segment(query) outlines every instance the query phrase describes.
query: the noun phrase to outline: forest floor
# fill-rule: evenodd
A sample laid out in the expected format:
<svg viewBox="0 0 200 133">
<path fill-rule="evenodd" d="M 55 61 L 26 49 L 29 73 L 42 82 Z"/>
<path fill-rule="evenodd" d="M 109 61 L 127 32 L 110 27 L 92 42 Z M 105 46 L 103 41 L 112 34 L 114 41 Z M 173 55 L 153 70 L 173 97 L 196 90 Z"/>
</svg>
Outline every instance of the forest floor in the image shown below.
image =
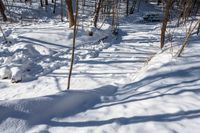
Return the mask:
<svg viewBox="0 0 200 133">
<path fill-rule="evenodd" d="M 169 133 L 180 132 L 191 132 L 195 133 L 199 132 L 200 116 L 200 52 L 200 37 L 193 33 L 189 44 L 180 58 L 174 56 L 179 47 L 181 38 L 176 38 L 172 49 L 169 42 L 163 50 L 159 50 L 160 32 L 160 23 L 155 22 L 147 23 L 141 22 L 141 14 L 136 14 L 120 19 L 119 34 L 116 36 L 111 35 L 109 25 L 105 24 L 102 30 L 96 31 L 93 37 L 88 36 L 86 31 L 80 27 L 77 38 L 76 55 L 70 90 L 66 90 L 70 57 L 71 59 L 72 30 L 64 23 L 52 21 L 48 23 L 26 24 L 18 24 L 11 26 L 4 26 L 3 28 L 8 39 L 12 43 L 3 43 L 3 38 L 1 38 L 0 51 L 0 61 L 1 77 L 6 69 L 11 72 L 10 79 L 0 80 L 0 132 L 51 132 L 64 133 L 68 132 L 87 133 L 93 133 L 155 132 Z M 180 37 L 184 36 L 182 29 L 176 30 L 176 35 Z M 16 80 L 22 77 L 22 82 L 16 83 L 11 83 L 11 80 Z"/>
</svg>

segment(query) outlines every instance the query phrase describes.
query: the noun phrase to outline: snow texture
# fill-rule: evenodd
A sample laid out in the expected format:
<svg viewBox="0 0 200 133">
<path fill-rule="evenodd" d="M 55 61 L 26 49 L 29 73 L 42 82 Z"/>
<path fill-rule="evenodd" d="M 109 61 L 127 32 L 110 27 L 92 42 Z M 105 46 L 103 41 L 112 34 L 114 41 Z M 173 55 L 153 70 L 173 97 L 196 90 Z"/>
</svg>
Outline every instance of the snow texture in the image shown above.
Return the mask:
<svg viewBox="0 0 200 133">
<path fill-rule="evenodd" d="M 15 15 L 16 21 L 20 20 L 18 13 L 22 14 L 22 19 L 21 23 L 15 23 L 8 25 L 2 25 L 3 30 L 7 38 L 7 43 L 1 35 L 0 40 L 0 112 L 0 132 L 5 133 L 15 132 L 20 133 L 40 133 L 44 132 L 61 133 L 71 132 L 76 133 L 144 133 L 148 132 L 155 133 L 159 132 L 166 133 L 198 133 L 200 129 L 199 125 L 200 123 L 200 60 L 200 36 L 192 34 L 188 46 L 184 51 L 181 57 L 177 58 L 175 55 L 179 49 L 184 36 L 184 26 L 174 30 L 173 25 L 177 22 L 171 21 L 168 31 L 172 31 L 175 36 L 172 41 L 173 47 L 172 47 L 169 39 L 162 50 L 159 49 L 160 33 L 160 22 L 142 22 L 142 16 L 149 12 L 160 12 L 160 8 L 153 4 L 147 4 L 142 0 L 141 3 L 144 8 L 132 15 L 120 18 L 119 34 L 116 36 L 111 35 L 109 24 L 105 23 L 100 31 L 93 28 L 94 36 L 88 36 L 88 27 L 80 27 L 78 31 L 76 43 L 75 60 L 71 83 L 71 90 L 66 90 L 68 72 L 71 55 L 71 51 L 73 31 L 67 27 L 66 23 L 58 21 L 58 12 L 54 15 L 43 12 L 38 15 L 38 5 L 33 1 L 33 5 L 16 3 L 11 10 L 11 14 Z M 32 16 L 36 17 L 34 21 L 30 21 Z M 47 9 L 47 12 L 51 9 L 50 5 Z M 40 11 L 45 9 L 39 8 Z M 85 26 L 87 22 L 83 22 Z"/>
</svg>

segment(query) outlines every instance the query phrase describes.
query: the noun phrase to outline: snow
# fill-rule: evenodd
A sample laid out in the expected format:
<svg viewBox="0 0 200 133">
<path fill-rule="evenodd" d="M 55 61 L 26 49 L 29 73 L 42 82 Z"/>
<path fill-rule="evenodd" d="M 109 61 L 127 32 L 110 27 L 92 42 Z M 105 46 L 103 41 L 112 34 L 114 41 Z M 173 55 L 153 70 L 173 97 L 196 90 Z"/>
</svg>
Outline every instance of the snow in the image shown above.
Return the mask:
<svg viewBox="0 0 200 133">
<path fill-rule="evenodd" d="M 14 132 L 12 131 L 21 132 L 25 132 L 29 126 L 30 127 L 31 127 L 35 125 L 38 125 L 38 123 L 43 123 L 56 126 L 57 123 L 50 119 L 55 118 L 64 117 L 83 111 L 100 102 L 100 97 L 110 95 L 114 93 L 116 91 L 117 87 L 109 85 L 100 88 L 91 90 L 83 91 L 64 91 L 57 94 L 45 96 L 43 97 L 33 98 L 18 100 L 13 100 L 5 102 L 0 101 L 0 110 L 4 113 L 1 113 L 1 122 L 0 131 L 7 132 Z M 17 123 L 15 124 L 9 125 L 12 123 Z M 8 117 L 9 119 L 6 118 Z"/>
<path fill-rule="evenodd" d="M 3 79 L 11 78 L 11 73 L 12 75 L 10 68 L 7 66 L 3 67 L 0 69 L 0 77 Z"/>
<path fill-rule="evenodd" d="M 172 49 L 170 40 L 161 51 L 159 47 L 159 43 L 160 23 L 148 23 L 140 22 L 144 13 L 151 11 L 158 12 L 156 5 L 146 6 L 141 11 L 127 17 L 120 18 L 119 34 L 116 36 L 111 35 L 109 23 L 104 24 L 101 30 L 92 29 L 94 36 L 88 36 L 88 30 L 92 27 L 79 27 L 76 43 L 75 60 L 70 90 L 66 90 L 69 65 L 71 54 L 72 39 L 73 33 L 66 23 L 59 22 L 55 19 L 50 18 L 43 18 L 43 14 L 37 16 L 41 21 L 32 23 L 24 22 L 20 24 L 16 23 L 2 26 L 9 43 L 0 38 L 0 115 L 0 132 L 16 132 L 21 133 L 26 132 L 30 133 L 41 132 L 64 133 L 68 132 L 83 133 L 114 133 L 135 132 L 133 133 L 158 132 L 168 133 L 177 132 L 186 133 L 190 132 L 199 133 L 200 115 L 200 89 L 200 63 L 199 59 L 200 55 L 200 36 L 192 34 L 189 45 L 184 51 L 181 57 L 175 57 L 176 54 L 180 47 L 180 42 L 184 39 L 183 26 L 176 30 L 170 29 L 177 36 L 172 42 L 174 47 Z M 18 10 L 25 14 L 26 10 Z M 27 4 L 28 10 L 33 9 Z M 170 22 L 171 26 L 176 22 Z"/>
<path fill-rule="evenodd" d="M 20 27 L 21 26 L 16 26 L 12 29 L 7 30 L 13 33 L 11 35 L 9 34 L 8 38 L 12 38 L 9 36 L 15 36 L 12 42 L 9 46 L 4 44 L 0 45 L 2 50 L 1 57 L 1 65 L 12 67 L 17 67 L 21 70 L 21 75 L 23 75 L 27 78 L 21 80 L 25 82 L 38 78 L 40 76 L 47 74 L 60 67 L 67 65 L 71 57 L 70 52 L 72 44 L 72 39 L 73 35 L 72 33 L 72 29 L 67 28 L 63 23 L 57 25 L 57 29 L 56 27 L 50 23 L 44 24 L 45 23 L 41 24 L 35 25 L 34 24 L 26 26 Z M 85 31 L 81 30 L 78 32 L 76 44 L 77 48 L 82 47 L 88 48 L 83 51 L 77 50 L 78 53 L 76 57 L 76 62 L 80 58 L 93 58 L 98 56 L 99 51 L 108 47 L 103 44 L 99 45 L 95 45 L 98 41 L 108 36 L 108 32 L 99 30 L 95 32 L 93 37 L 88 36 Z"/>
</svg>

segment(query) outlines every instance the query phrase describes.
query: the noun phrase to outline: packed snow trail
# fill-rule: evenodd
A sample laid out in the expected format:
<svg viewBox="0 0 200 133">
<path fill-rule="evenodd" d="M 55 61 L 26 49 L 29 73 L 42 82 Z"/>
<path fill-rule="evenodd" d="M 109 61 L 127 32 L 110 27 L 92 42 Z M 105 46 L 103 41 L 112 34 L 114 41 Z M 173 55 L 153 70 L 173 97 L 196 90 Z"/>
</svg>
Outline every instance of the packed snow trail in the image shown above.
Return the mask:
<svg viewBox="0 0 200 133">
<path fill-rule="evenodd" d="M 47 127 L 43 127 L 38 131 L 60 132 L 71 131 L 71 132 L 94 133 L 122 133 L 127 132 L 142 133 L 151 132 L 155 133 L 159 132 L 170 133 L 179 132 L 187 133 L 192 132 L 197 133 L 199 132 L 200 116 L 200 104 L 199 100 L 200 90 L 199 88 L 200 84 L 199 68 L 200 64 L 199 58 L 200 56 L 199 52 L 200 48 L 199 44 L 200 40 L 199 36 L 194 35 L 193 40 L 190 41 L 190 47 L 184 51 L 183 57 L 177 58 L 173 58 L 170 49 L 155 55 L 148 64 L 145 72 L 133 82 L 120 87 L 117 92 L 110 96 L 101 96 L 101 102 L 95 105 L 92 108 L 73 116 L 65 118 L 57 118 L 53 120 L 57 122 L 57 126 Z M 32 131 L 36 131 L 40 128 L 36 126 Z"/>
<path fill-rule="evenodd" d="M 119 27 L 119 34 L 117 40 L 113 39 L 111 43 L 111 47 L 106 48 L 108 49 L 103 49 L 96 58 L 92 58 L 81 60 L 75 65 L 73 73 L 72 82 L 72 89 L 79 88 L 87 87 L 90 88 L 97 86 L 105 85 L 115 83 L 119 84 L 123 84 L 131 82 L 136 75 L 139 70 L 149 61 L 152 56 L 156 54 L 159 50 L 159 36 L 157 33 L 160 29 L 154 29 L 160 25 L 156 25 L 158 24 L 152 25 L 127 23 Z M 56 70 L 51 74 L 58 74 L 64 71 L 68 71 L 63 68 L 63 70 Z"/>
</svg>

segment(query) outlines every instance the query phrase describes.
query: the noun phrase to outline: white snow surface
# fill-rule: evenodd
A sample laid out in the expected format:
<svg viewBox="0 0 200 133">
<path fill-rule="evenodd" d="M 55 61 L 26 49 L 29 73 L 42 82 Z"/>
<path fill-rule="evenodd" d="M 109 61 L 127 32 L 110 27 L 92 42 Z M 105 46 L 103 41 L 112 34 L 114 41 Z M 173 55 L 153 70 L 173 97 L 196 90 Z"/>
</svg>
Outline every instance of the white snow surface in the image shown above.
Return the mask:
<svg viewBox="0 0 200 133">
<path fill-rule="evenodd" d="M 105 25 L 101 31 L 96 31 L 93 37 L 89 37 L 84 29 L 80 29 L 77 38 L 76 52 L 75 62 L 70 90 L 66 90 L 68 73 L 72 42 L 72 29 L 69 29 L 65 23 L 59 23 L 52 21 L 48 23 L 40 23 L 23 25 L 19 24 L 2 27 L 6 33 L 8 38 L 11 43 L 4 43 L 1 37 L 0 52 L 0 77 L 3 78 L 0 82 L 0 132 L 5 133 L 17 132 L 18 133 L 40 133 L 44 132 L 57 133 L 64 133 L 68 132 L 81 133 L 145 133 L 147 132 L 156 133 L 160 132 L 165 133 L 198 133 L 200 129 L 200 59 L 200 37 L 195 34 L 191 36 L 190 43 L 180 58 L 174 57 L 179 47 L 180 41 L 184 35 L 181 28 L 176 31 L 177 37 L 173 43 L 176 46 L 172 49 L 169 42 L 162 51 L 159 48 L 159 43 L 160 23 L 141 23 L 141 14 L 139 13 L 120 20 L 122 24 L 119 27 L 119 35 L 116 37 L 111 36 L 109 30 L 109 25 Z M 12 79 L 23 81 L 19 83 L 11 83 Z"/>
</svg>

